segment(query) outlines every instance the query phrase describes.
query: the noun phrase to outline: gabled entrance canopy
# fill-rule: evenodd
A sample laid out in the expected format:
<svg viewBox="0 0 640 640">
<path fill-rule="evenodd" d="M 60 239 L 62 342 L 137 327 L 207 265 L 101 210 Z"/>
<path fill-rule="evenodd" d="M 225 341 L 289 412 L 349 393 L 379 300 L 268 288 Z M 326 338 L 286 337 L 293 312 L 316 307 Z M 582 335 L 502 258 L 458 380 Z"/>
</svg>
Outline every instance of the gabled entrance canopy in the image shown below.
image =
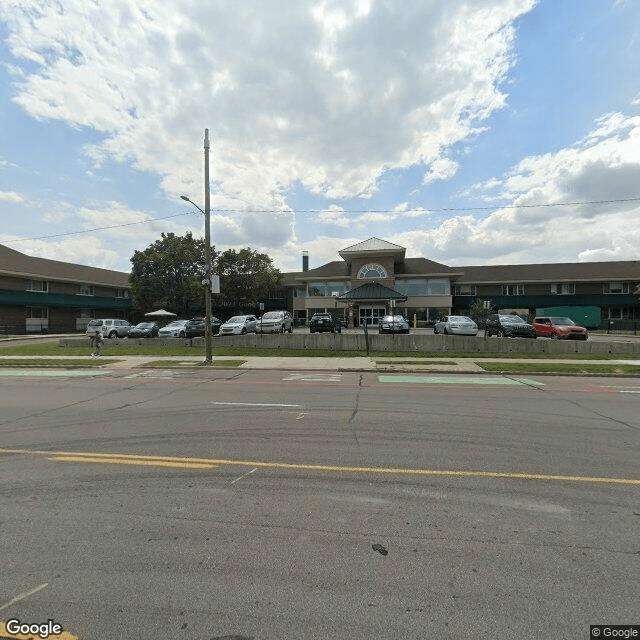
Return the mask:
<svg viewBox="0 0 640 640">
<path fill-rule="evenodd" d="M 352 301 L 378 301 L 387 300 L 406 301 L 406 296 L 394 290 L 384 286 L 376 282 L 368 282 L 339 296 L 337 300 Z"/>
</svg>

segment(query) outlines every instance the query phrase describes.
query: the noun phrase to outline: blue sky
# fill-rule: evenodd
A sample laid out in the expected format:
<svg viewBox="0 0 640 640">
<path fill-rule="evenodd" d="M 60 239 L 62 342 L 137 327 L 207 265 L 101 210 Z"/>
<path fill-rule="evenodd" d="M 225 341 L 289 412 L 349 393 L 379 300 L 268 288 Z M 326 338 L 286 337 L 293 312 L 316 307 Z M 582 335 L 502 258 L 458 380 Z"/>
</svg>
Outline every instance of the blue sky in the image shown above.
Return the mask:
<svg viewBox="0 0 640 640">
<path fill-rule="evenodd" d="M 639 259 L 640 229 L 640 4 L 631 0 L 472 0 L 468 2 L 360 0 L 325 0 L 293 2 L 286 13 L 276 0 L 230 4 L 222 0 L 112 1 L 102 6 L 82 0 L 52 2 L 0 0 L 0 242 L 28 254 L 127 271 L 131 256 L 167 232 L 203 234 L 202 215 L 178 198 L 184 192 L 203 207 L 203 128 L 211 134 L 212 239 L 217 249 L 247 246 L 268 253 L 281 270 L 299 270 L 302 250 L 309 250 L 311 267 L 338 259 L 337 250 L 375 235 L 408 248 L 406 253 L 454 265 Z"/>
</svg>

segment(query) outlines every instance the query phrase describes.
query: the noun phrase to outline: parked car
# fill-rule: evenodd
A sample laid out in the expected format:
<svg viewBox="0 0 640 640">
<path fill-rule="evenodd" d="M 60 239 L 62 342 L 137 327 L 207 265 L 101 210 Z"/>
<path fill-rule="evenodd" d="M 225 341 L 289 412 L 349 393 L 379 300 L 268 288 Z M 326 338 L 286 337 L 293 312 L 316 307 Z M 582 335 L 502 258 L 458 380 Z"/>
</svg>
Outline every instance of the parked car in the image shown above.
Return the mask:
<svg viewBox="0 0 640 640">
<path fill-rule="evenodd" d="M 158 336 L 162 338 L 173 337 L 186 338 L 186 324 L 190 321 L 183 319 L 180 320 L 175 320 L 160 329 Z"/>
<path fill-rule="evenodd" d="M 536 317 L 533 321 L 532 325 L 538 336 L 547 337 L 553 339 L 563 339 L 588 340 L 588 332 L 586 328 L 576 325 L 573 320 L 567 317 L 545 316 L 547 317 Z"/>
<path fill-rule="evenodd" d="M 293 321 L 292 317 L 288 311 L 271 311 L 264 314 L 259 321 L 256 329 L 257 333 L 283 333 L 287 331 L 292 334 L 293 330 Z"/>
<path fill-rule="evenodd" d="M 466 335 L 475 336 L 478 332 L 478 326 L 472 319 L 466 316 L 444 316 L 434 324 L 434 333 L 448 335 L 448 334 L 461 335 Z"/>
<path fill-rule="evenodd" d="M 250 332 L 256 332 L 256 328 L 258 321 L 254 315 L 242 315 L 238 316 L 235 316 L 226 321 L 220 328 L 219 335 L 229 335 L 246 334 Z"/>
<path fill-rule="evenodd" d="M 378 330 L 379 334 L 390 333 L 399 333 L 410 334 L 409 322 L 401 315 L 387 315 L 380 319 L 378 326 Z"/>
<path fill-rule="evenodd" d="M 187 338 L 205 336 L 206 320 L 205 318 L 194 318 L 189 320 L 185 326 L 185 333 Z M 218 334 L 222 324 L 221 320 L 212 315 L 211 322 L 212 335 Z"/>
<path fill-rule="evenodd" d="M 335 320 L 333 316 L 329 313 L 315 313 L 309 322 L 310 333 L 321 332 L 341 333 L 341 323 Z"/>
<path fill-rule="evenodd" d="M 159 324 L 154 322 L 142 322 L 137 325 L 133 327 L 129 330 L 128 337 L 131 338 L 148 338 L 157 337 L 159 330 Z"/>
<path fill-rule="evenodd" d="M 487 317 L 485 333 L 489 337 L 493 335 L 500 337 L 514 337 L 537 338 L 537 334 L 531 325 L 517 315 L 511 314 L 492 314 Z"/>
<path fill-rule="evenodd" d="M 114 338 L 118 337 L 123 338 L 127 336 L 132 326 L 126 320 L 116 319 L 94 319 L 89 322 L 86 331 L 86 335 L 94 335 L 96 330 L 100 331 L 105 338 Z"/>
</svg>

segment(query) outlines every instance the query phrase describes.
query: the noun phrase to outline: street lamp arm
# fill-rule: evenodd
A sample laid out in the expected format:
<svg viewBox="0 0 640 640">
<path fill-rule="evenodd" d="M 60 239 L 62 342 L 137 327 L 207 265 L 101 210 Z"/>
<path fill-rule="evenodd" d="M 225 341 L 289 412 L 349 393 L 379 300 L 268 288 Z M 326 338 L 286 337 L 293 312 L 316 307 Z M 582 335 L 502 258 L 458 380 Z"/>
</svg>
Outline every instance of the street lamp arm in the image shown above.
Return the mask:
<svg viewBox="0 0 640 640">
<path fill-rule="evenodd" d="M 195 207 L 202 213 L 205 214 L 205 211 L 199 206 L 191 200 L 191 199 L 184 195 L 181 195 L 180 198 L 190 203 Z"/>
</svg>

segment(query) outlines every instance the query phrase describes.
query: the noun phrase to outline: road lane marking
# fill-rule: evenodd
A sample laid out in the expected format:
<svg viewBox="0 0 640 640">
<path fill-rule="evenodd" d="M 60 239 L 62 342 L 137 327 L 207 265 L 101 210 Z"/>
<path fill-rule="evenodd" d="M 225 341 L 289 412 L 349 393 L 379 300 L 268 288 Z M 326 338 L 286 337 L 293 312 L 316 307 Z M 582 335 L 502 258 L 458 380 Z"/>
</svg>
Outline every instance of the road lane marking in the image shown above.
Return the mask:
<svg viewBox="0 0 640 640">
<path fill-rule="evenodd" d="M 246 407 L 248 406 L 259 407 L 299 407 L 302 405 L 296 404 L 267 403 L 255 403 L 233 402 L 213 402 L 210 404 L 217 405 L 240 406 Z"/>
<path fill-rule="evenodd" d="M 378 381 L 384 383 L 404 383 L 427 384 L 449 384 L 464 385 L 468 384 L 483 385 L 528 385 L 545 386 L 544 383 L 537 381 L 524 378 L 507 378 L 499 376 L 474 376 L 470 375 L 452 376 L 424 376 L 402 375 L 378 375 Z"/>
<path fill-rule="evenodd" d="M 317 382 L 340 382 L 342 379 L 342 374 L 324 374 L 320 373 L 316 374 L 299 374 L 295 373 L 283 378 L 283 381 L 294 381 Z"/>
<path fill-rule="evenodd" d="M 10 369 L 8 370 L 0 370 L 0 376 L 7 377 L 75 377 L 88 376 L 111 375 L 112 371 L 96 370 L 44 370 L 22 369 Z"/>
<path fill-rule="evenodd" d="M 174 468 L 197 469 L 216 469 L 218 465 L 206 463 L 195 463 L 187 461 L 183 462 L 177 462 L 156 460 L 136 459 L 126 459 L 121 457 L 105 459 L 94 455 L 79 455 L 63 456 L 57 455 L 47 459 L 55 461 L 94 463 L 118 464 Z"/>
<path fill-rule="evenodd" d="M 256 467 L 244 474 L 234 480 L 230 482 L 230 484 L 234 484 L 240 480 L 255 472 L 257 469 L 257 467 Z"/>
<path fill-rule="evenodd" d="M 47 457 L 53 460 L 81 458 L 85 462 L 101 461 L 110 459 L 123 460 L 179 462 L 186 465 L 199 464 L 215 468 L 216 465 L 253 467 L 267 469 L 281 469 L 305 471 L 378 474 L 385 475 L 406 475 L 439 477 L 498 478 L 530 480 L 632 485 L 640 486 L 640 479 L 547 474 L 516 472 L 423 469 L 394 467 L 374 467 L 342 466 L 318 464 L 288 463 L 239 460 L 196 458 L 161 456 L 145 456 L 125 454 L 117 454 L 82 452 L 63 452 L 0 448 L 0 454 L 16 454 Z"/>
<path fill-rule="evenodd" d="M 0 612 L 16 603 L 21 601 L 31 596 L 40 591 L 48 586 L 48 583 L 44 583 L 27 592 L 18 595 L 13 598 L 8 602 L 0 606 Z"/>
</svg>

